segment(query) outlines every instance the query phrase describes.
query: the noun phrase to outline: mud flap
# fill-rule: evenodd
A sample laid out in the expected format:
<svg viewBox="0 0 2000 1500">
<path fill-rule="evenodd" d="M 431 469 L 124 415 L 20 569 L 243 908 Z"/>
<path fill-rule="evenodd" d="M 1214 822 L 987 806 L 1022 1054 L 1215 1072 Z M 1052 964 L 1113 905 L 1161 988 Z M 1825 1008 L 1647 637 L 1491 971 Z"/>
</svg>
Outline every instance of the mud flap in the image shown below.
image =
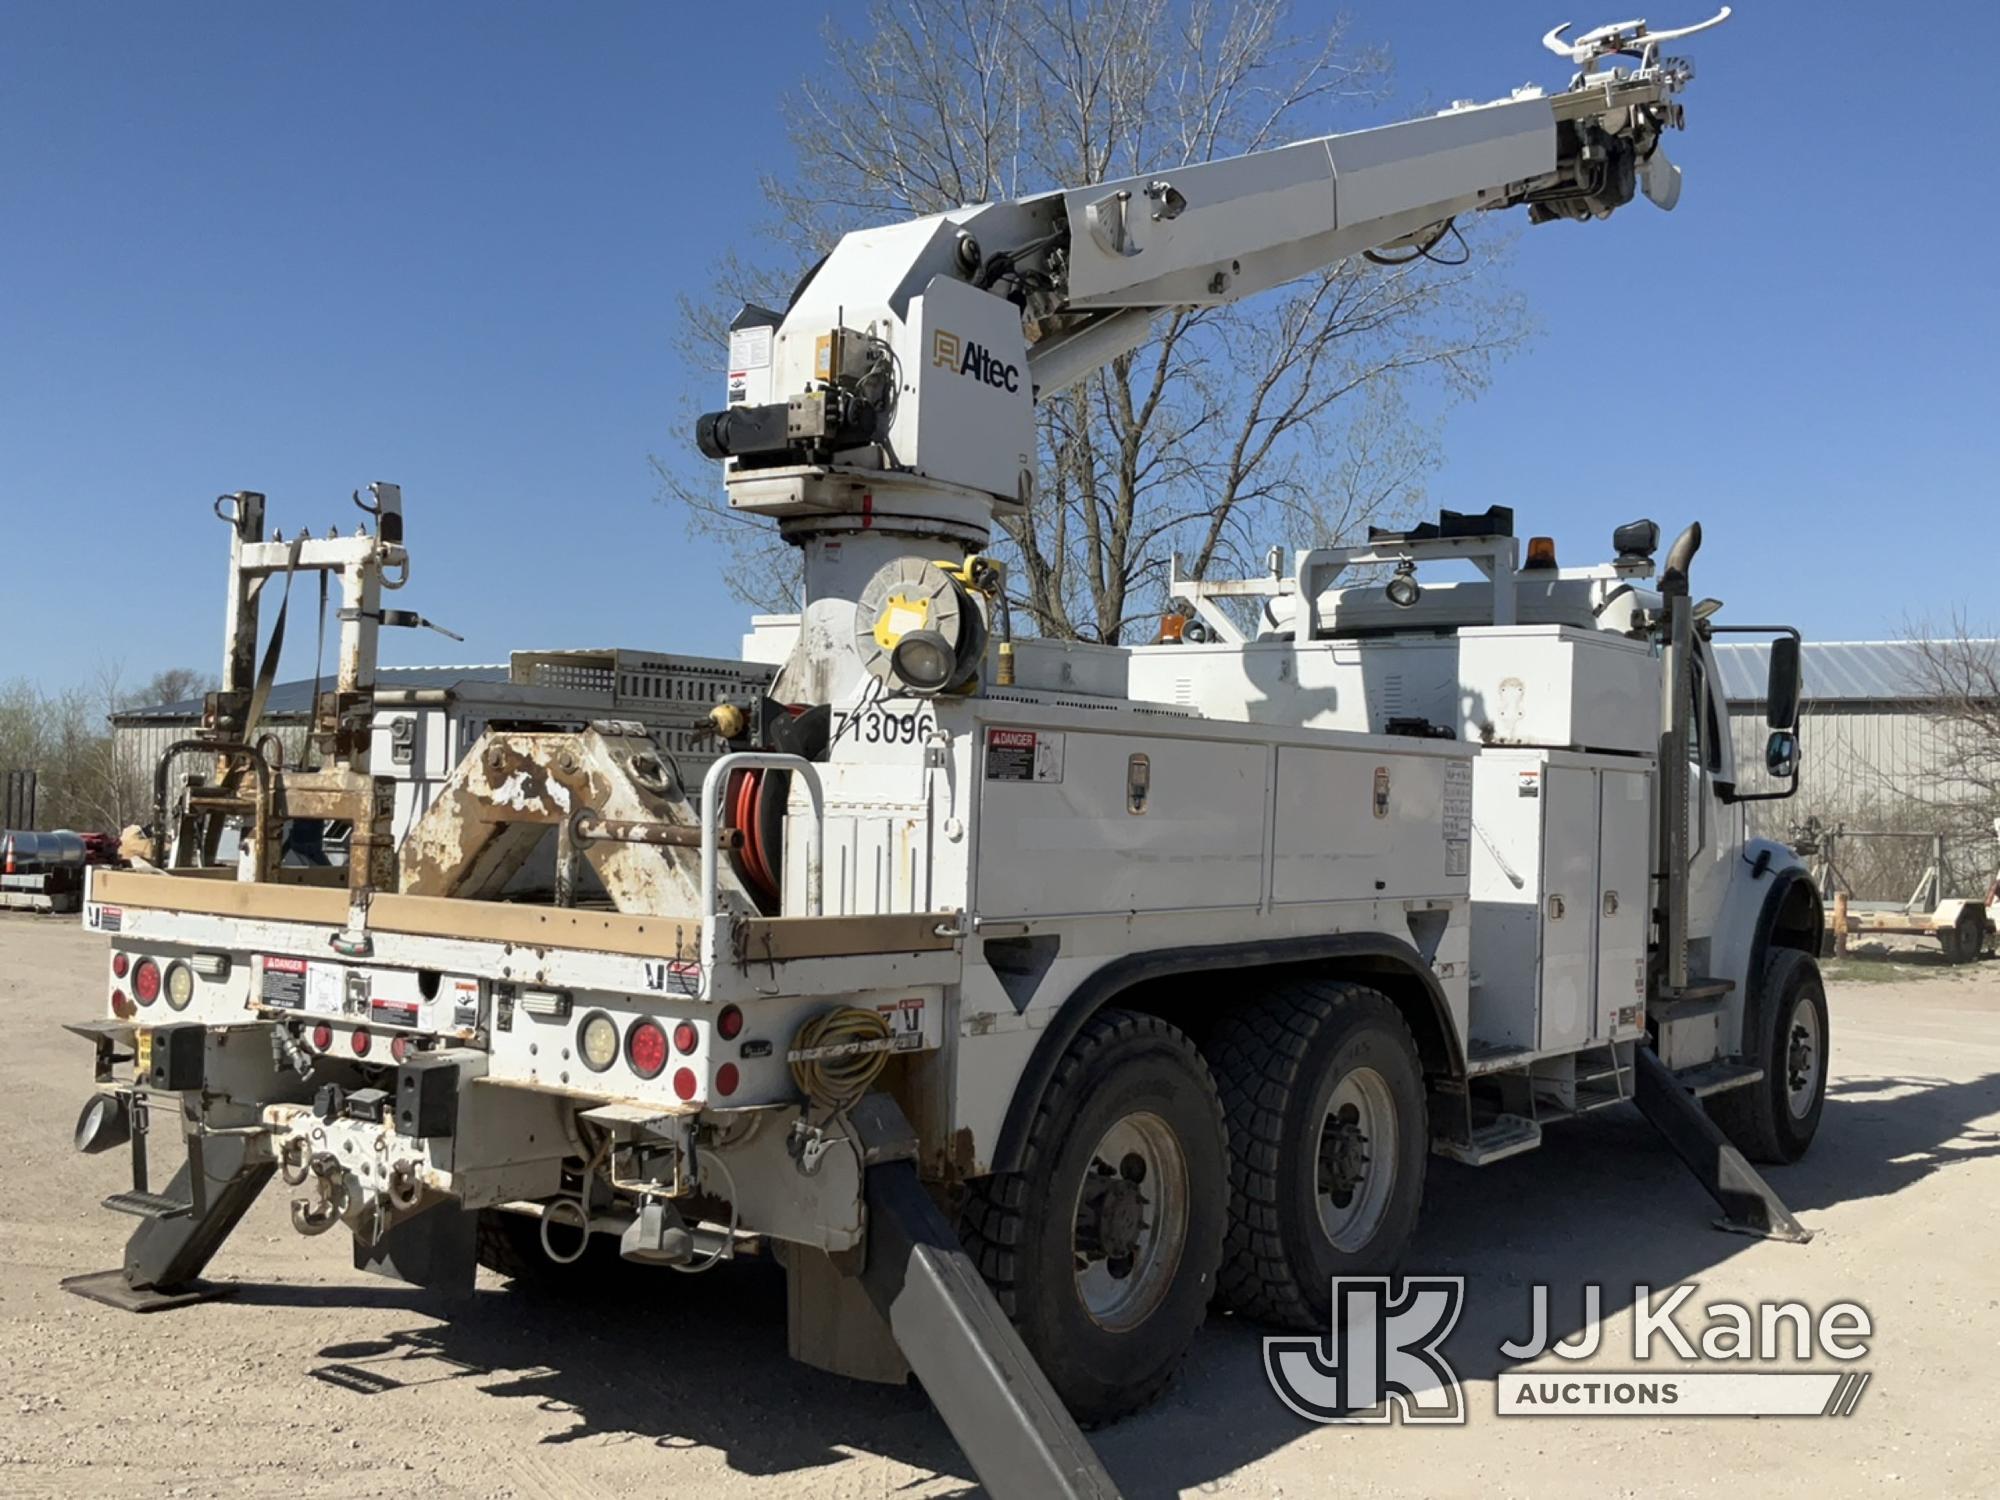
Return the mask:
<svg viewBox="0 0 2000 1500">
<path fill-rule="evenodd" d="M 987 1492 L 998 1500 L 1040 1500 L 1049 1496 L 1116 1500 L 1118 1492 L 1084 1435 L 1062 1404 L 907 1160 L 871 1164 L 865 1181 L 869 1231 L 863 1286 Z"/>
<path fill-rule="evenodd" d="M 1724 1212 L 1715 1226 L 1728 1231 L 1806 1244 L 1812 1236 L 1787 1209 L 1779 1196 L 1710 1118 L 1707 1112 L 1649 1046 L 1635 1047 L 1636 1071 L 1635 1103 Z"/>
<path fill-rule="evenodd" d="M 473 1293 L 477 1260 L 478 1212 L 459 1209 L 450 1203 L 439 1203 L 398 1221 L 371 1244 L 355 1238 L 352 1255 L 355 1268 L 399 1280 L 448 1297 L 466 1297 Z"/>
</svg>

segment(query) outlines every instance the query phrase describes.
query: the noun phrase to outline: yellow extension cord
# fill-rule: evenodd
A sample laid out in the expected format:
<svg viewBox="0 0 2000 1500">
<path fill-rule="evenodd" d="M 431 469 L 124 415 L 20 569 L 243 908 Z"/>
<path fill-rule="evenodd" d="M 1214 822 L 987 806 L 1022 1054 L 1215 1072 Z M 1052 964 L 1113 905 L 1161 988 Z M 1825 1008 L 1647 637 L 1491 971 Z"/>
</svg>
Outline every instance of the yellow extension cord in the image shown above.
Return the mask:
<svg viewBox="0 0 2000 1500">
<path fill-rule="evenodd" d="M 867 1092 L 888 1062 L 891 1031 L 887 1018 L 877 1011 L 856 1007 L 840 1007 L 815 1016 L 802 1024 L 793 1041 L 789 1065 L 794 1082 L 814 1104 L 832 1112 L 847 1108 Z"/>
</svg>

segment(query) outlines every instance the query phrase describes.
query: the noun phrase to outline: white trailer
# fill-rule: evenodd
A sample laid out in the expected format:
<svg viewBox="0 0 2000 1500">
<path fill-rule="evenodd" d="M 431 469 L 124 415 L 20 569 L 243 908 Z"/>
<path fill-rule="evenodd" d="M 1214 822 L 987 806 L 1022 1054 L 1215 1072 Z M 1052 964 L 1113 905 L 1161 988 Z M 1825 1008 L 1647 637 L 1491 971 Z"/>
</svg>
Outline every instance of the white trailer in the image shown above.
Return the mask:
<svg viewBox="0 0 2000 1500">
<path fill-rule="evenodd" d="M 1332 1277 L 1394 1270 L 1414 1232 L 1430 1153 L 1483 1164 L 1535 1146 L 1546 1123 L 1632 1099 L 1743 1230 L 1803 1236 L 1745 1158 L 1791 1160 L 1815 1133 L 1826 1079 L 1819 903 L 1795 858 L 1744 836 L 1741 804 L 1795 773 L 1796 635 L 1778 633 L 1767 768 L 1734 766 L 1705 637 L 1721 627 L 1688 593 L 1698 527 L 1661 557 L 1651 522 L 1619 527 L 1609 563 L 1566 571 L 1498 510 L 1299 555 L 1260 580 L 1172 580 L 1208 641 L 1128 650 L 1010 639 L 991 526 L 1033 494 L 1033 401 L 1140 341 L 1160 307 L 1230 301 L 1357 250 L 1430 244 L 1454 214 L 1525 205 L 1536 219 L 1603 217 L 1643 190 L 1670 207 L 1679 181 L 1659 147 L 1688 71 L 1636 22 L 1582 38 L 1573 84 L 1382 129 L 848 235 L 782 313 L 746 307 L 731 342 L 729 403 L 698 428 L 738 510 L 771 517 L 805 559 L 801 620 L 759 622 L 754 656 L 784 658 L 769 691 L 713 705 L 708 724 L 726 748 L 695 785 L 631 719 L 489 728 L 400 841 L 372 723 L 375 629 L 418 619 L 380 604 L 406 565 L 398 494 L 375 487 L 376 533 L 287 544 L 264 539 L 261 496 L 233 496 L 229 652 L 203 744 L 215 777 L 174 797 L 175 868 L 94 875 L 85 920 L 111 937 L 95 1092 L 77 1129 L 85 1151 L 132 1143 L 135 1183 L 108 1202 L 143 1218 L 120 1268 L 76 1283 L 83 1294 L 147 1309 L 216 1293 L 199 1273 L 268 1179 L 283 1176 L 301 1232 L 350 1231 L 358 1261 L 437 1286 L 468 1286 L 475 1259 L 515 1277 L 560 1275 L 604 1253 L 693 1272 L 762 1246 L 786 1264 L 794 1353 L 824 1367 L 893 1380 L 915 1370 L 994 1494 L 1110 1493 L 1075 1426 L 1132 1411 L 1166 1387 L 1213 1299 L 1280 1326 L 1324 1329 Z M 260 582 L 302 568 L 336 575 L 344 601 L 340 679 L 319 710 L 320 771 L 273 769 L 253 746 Z M 357 853 L 344 871 L 299 878 L 268 856 L 291 821 L 350 820 Z M 522 864 L 550 846 L 559 871 L 592 870 L 605 900 L 501 901 Z M 177 1121 L 188 1159 L 164 1192 L 149 1186 L 145 1125 Z M 230 821 L 248 829 L 233 866 L 205 855 Z M 1469 559 L 1484 582 L 1441 584 L 1429 569 Z M 1711 1093 L 1728 1140 L 1693 1101 Z"/>
</svg>

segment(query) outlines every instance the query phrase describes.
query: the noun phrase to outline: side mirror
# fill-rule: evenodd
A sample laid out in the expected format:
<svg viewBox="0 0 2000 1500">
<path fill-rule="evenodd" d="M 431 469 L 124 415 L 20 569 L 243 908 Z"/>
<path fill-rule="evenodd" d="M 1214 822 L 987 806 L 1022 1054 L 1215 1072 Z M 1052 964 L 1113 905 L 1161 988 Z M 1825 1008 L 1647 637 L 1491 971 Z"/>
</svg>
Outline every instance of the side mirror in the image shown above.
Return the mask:
<svg viewBox="0 0 2000 1500">
<path fill-rule="evenodd" d="M 1766 769 L 1774 779 L 1786 780 L 1794 777 L 1799 770 L 1800 752 L 1797 737 L 1790 729 L 1775 729 L 1768 735 L 1765 758 Z"/>
<path fill-rule="evenodd" d="M 1797 726 L 1801 691 L 1801 650 L 1799 638 L 1792 635 L 1780 635 L 1771 642 L 1766 696 L 1767 702 L 1767 725 L 1773 729 L 1791 729 Z"/>
</svg>

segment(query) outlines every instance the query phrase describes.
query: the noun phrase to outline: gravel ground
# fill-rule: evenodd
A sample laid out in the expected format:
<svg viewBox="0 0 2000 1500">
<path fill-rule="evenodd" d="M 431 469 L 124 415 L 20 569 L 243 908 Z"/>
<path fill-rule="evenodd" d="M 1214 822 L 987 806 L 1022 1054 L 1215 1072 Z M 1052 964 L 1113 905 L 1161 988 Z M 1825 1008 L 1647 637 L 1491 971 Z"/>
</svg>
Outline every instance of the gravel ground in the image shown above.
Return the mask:
<svg viewBox="0 0 2000 1500">
<path fill-rule="evenodd" d="M 1465 1428 L 1318 1428 L 1282 1408 L 1264 1381 L 1258 1329 L 1211 1318 L 1178 1385 L 1158 1407 L 1095 1438 L 1126 1494 L 1420 1494 L 1440 1496 L 1721 1494 L 1779 1479 L 1796 1494 L 1988 1495 L 2000 1490 L 2000 1428 L 1955 1398 L 2000 1368 L 2000 1035 L 2000 962 L 1953 971 L 1914 951 L 1885 979 L 1856 958 L 1831 985 L 1835 1056 L 1830 1098 L 1816 1150 L 1771 1178 L 1817 1237 L 1802 1248 L 1713 1232 L 1707 1202 L 1635 1114 L 1619 1109 L 1552 1132 L 1543 1150 L 1477 1172 L 1435 1161 L 1414 1270 L 1467 1277 L 1468 1309 L 1446 1349 L 1467 1385 L 1471 1418 Z M 305 1240 L 290 1232 L 282 1189 L 266 1194 L 211 1269 L 240 1288 L 231 1300 L 143 1318 L 65 1295 L 57 1279 L 114 1265 L 129 1224 L 97 1204 L 122 1185 L 123 1157 L 76 1157 L 68 1133 L 87 1084 L 87 1050 L 59 1024 L 98 1013 L 103 943 L 66 920 L 0 914 L 0 1190 L 0 1494 L 575 1496 L 957 1495 L 973 1492 L 968 1466 L 918 1391 L 863 1386 L 794 1366 L 785 1357 L 782 1283 L 758 1266 L 730 1266 L 697 1283 L 658 1273 L 580 1305 L 544 1304 L 483 1277 L 478 1295 L 450 1318 L 418 1292 L 350 1270 L 344 1236 Z M 1586 1280 L 1606 1286 L 1605 1369 L 1630 1368 L 1629 1289 L 1699 1281 L 1698 1299 L 1860 1300 L 1875 1317 L 1866 1398 L 1848 1420 L 1498 1419 L 1493 1412 L 1499 1342 L 1525 1331 L 1528 1284 L 1550 1282 L 1556 1314 L 1575 1318 Z"/>
</svg>

